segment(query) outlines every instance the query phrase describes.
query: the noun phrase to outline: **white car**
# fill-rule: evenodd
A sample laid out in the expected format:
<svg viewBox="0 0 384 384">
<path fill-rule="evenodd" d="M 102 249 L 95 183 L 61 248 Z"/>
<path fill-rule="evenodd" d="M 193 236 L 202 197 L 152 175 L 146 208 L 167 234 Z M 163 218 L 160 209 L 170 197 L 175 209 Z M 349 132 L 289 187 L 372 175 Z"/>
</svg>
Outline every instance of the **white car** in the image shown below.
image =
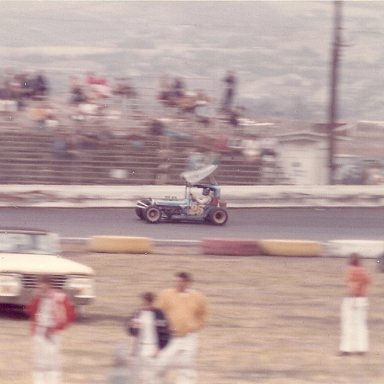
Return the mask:
<svg viewBox="0 0 384 384">
<path fill-rule="evenodd" d="M 94 270 L 87 266 L 60 256 L 60 240 L 57 234 L 50 232 L 38 230 L 7 228 L 0 228 L 0 304 L 9 304 L 17 306 L 22 306 L 28 303 L 41 275 L 49 275 L 52 279 L 55 288 L 64 290 L 69 295 L 75 306 L 90 304 L 94 298 Z"/>
</svg>

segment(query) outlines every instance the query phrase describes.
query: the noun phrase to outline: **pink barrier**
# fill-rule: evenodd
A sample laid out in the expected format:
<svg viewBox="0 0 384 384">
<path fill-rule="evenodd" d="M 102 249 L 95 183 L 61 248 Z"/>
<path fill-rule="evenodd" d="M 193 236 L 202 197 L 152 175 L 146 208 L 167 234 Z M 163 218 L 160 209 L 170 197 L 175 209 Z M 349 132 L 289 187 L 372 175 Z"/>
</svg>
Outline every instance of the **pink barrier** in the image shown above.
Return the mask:
<svg viewBox="0 0 384 384">
<path fill-rule="evenodd" d="M 257 240 L 251 240 L 229 239 L 203 239 L 201 243 L 203 254 L 212 255 L 235 256 L 259 256 L 263 254 L 261 246 Z"/>
</svg>

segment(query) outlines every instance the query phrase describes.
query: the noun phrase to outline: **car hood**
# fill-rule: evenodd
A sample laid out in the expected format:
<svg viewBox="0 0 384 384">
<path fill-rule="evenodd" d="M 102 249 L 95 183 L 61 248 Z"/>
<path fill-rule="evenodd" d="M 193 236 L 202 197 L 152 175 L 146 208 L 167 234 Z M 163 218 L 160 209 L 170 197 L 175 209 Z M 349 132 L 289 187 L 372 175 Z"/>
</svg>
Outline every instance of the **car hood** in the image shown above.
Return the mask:
<svg viewBox="0 0 384 384">
<path fill-rule="evenodd" d="M 23 254 L 11 254 L 5 253 L 0 255 L 0 272 L 30 273 L 31 274 L 78 274 L 93 275 L 94 273 L 93 269 L 77 262 L 63 258 L 59 256 L 51 255 Z"/>
<path fill-rule="evenodd" d="M 176 206 L 183 206 L 188 205 L 188 199 L 173 200 L 167 199 L 153 199 L 154 203 L 157 205 Z"/>
</svg>

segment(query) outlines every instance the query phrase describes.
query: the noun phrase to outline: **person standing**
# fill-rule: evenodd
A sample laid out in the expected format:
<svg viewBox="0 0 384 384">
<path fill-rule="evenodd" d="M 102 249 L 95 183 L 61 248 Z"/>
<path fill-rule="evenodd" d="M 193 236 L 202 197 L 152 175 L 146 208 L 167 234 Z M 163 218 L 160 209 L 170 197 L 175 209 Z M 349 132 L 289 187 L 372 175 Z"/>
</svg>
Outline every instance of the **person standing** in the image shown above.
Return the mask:
<svg viewBox="0 0 384 384">
<path fill-rule="evenodd" d="M 228 71 L 226 75 L 223 80 L 223 81 L 225 85 L 224 93 L 222 105 L 223 106 L 223 110 L 229 112 L 232 108 L 234 99 L 237 85 L 237 79 L 234 71 Z"/>
<path fill-rule="evenodd" d="M 127 330 L 129 334 L 136 337 L 133 353 L 135 360 L 133 367 L 133 375 L 136 381 L 147 384 L 156 384 L 155 379 L 154 365 L 155 359 L 161 349 L 167 345 L 170 336 L 168 322 L 162 310 L 155 308 L 153 304 L 156 296 L 151 292 L 147 292 L 142 295 L 143 303 L 141 309 L 135 312 L 133 316 L 129 319 L 127 326 Z"/>
<path fill-rule="evenodd" d="M 348 268 L 346 273 L 347 295 L 343 300 L 341 308 L 341 330 L 340 355 L 347 355 L 353 353 L 363 354 L 367 352 L 369 342 L 368 338 L 367 315 L 368 304 L 367 289 L 371 281 L 370 275 L 365 267 L 361 265 L 360 257 L 356 252 L 350 255 Z"/>
<path fill-rule="evenodd" d="M 115 352 L 113 364 L 112 368 L 108 371 L 106 379 L 106 384 L 137 384 L 137 381 L 133 381 L 127 365 L 127 358 L 125 350 L 121 347 L 118 347 Z"/>
<path fill-rule="evenodd" d="M 68 296 L 64 293 L 53 288 L 51 276 L 44 275 L 39 280 L 37 289 L 34 296 L 26 308 L 26 312 L 30 316 L 31 324 L 32 341 L 33 379 L 33 384 L 57 384 L 61 383 L 61 373 L 60 350 L 61 342 L 60 331 L 66 328 L 74 319 L 74 307 Z"/>
<path fill-rule="evenodd" d="M 172 337 L 168 345 L 159 353 L 156 370 L 158 383 L 161 383 L 166 372 L 170 368 L 175 368 L 177 372 L 176 384 L 195 384 L 197 381 L 197 374 L 195 366 L 195 362 L 198 345 L 198 332 L 205 326 L 207 319 L 207 304 L 205 296 L 199 291 L 191 289 L 190 286 L 192 279 L 191 275 L 185 272 L 180 272 L 176 274 L 176 280 L 175 287 L 163 290 L 159 295 L 155 305 L 159 308 L 162 309 L 169 320 L 172 333 Z"/>
</svg>

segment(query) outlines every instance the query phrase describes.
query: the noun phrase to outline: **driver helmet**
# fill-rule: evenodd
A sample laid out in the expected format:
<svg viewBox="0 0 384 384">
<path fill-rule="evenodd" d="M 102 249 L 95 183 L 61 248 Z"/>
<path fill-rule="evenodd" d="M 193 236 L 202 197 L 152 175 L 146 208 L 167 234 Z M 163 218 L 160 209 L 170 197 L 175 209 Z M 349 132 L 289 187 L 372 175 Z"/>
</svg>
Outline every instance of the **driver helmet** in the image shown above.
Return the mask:
<svg viewBox="0 0 384 384">
<path fill-rule="evenodd" d="M 204 188 L 202 193 L 204 196 L 208 196 L 210 192 L 210 189 L 208 188 Z"/>
</svg>

